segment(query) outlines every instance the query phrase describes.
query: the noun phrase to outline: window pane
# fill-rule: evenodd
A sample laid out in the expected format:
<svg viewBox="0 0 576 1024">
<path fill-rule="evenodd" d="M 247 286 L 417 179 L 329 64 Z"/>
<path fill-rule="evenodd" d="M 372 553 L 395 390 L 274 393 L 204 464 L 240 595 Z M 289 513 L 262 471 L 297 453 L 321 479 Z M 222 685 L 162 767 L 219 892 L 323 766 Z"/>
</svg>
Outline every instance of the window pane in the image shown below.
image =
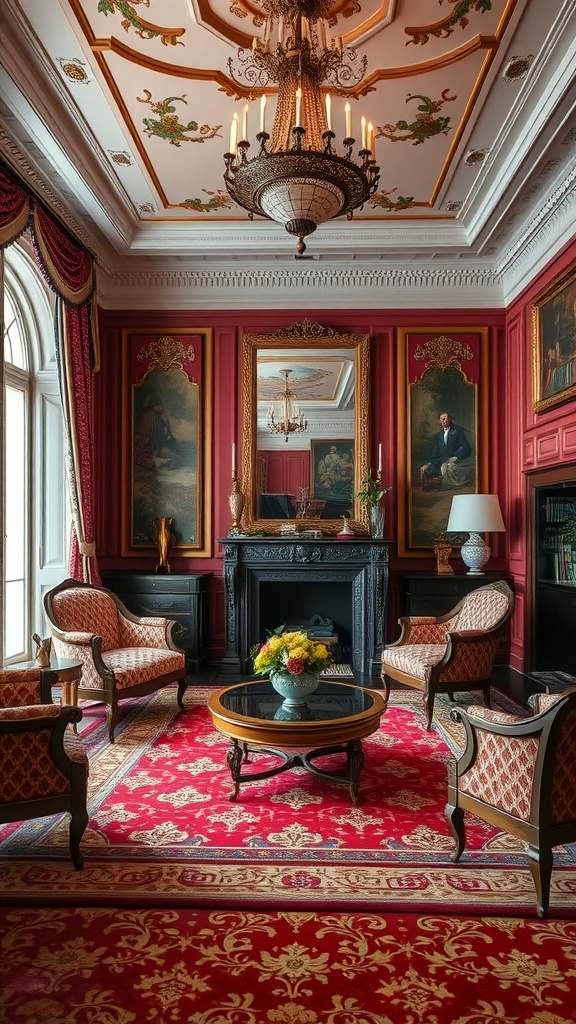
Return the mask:
<svg viewBox="0 0 576 1024">
<path fill-rule="evenodd" d="M 5 655 L 6 659 L 22 654 L 26 651 L 27 645 L 25 611 L 25 589 L 23 580 L 6 582 L 5 589 L 6 606 L 5 611 Z"/>
<path fill-rule="evenodd" d="M 4 346 L 4 355 L 6 363 L 10 363 L 23 369 L 27 369 L 26 351 L 20 322 L 18 315 L 9 295 L 7 288 L 4 295 L 4 319 L 5 323 Z"/>
<path fill-rule="evenodd" d="M 6 440 L 5 463 L 6 494 L 5 511 L 6 520 L 5 563 L 5 594 L 6 658 L 26 649 L 25 637 L 26 621 L 25 586 L 27 538 L 27 515 L 26 488 L 27 470 L 25 420 L 25 394 L 21 391 L 9 385 L 6 389 Z"/>
</svg>

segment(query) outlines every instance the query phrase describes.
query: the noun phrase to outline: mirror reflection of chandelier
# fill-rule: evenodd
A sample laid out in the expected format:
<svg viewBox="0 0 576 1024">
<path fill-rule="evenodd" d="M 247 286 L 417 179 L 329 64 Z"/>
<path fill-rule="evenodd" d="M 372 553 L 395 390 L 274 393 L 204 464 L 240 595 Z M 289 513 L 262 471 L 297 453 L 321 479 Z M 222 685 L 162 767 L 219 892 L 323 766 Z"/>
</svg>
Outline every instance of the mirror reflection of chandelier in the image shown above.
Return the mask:
<svg viewBox="0 0 576 1024">
<path fill-rule="evenodd" d="M 287 443 L 289 435 L 296 432 L 302 432 L 306 430 L 308 425 L 301 410 L 295 401 L 295 394 L 289 390 L 288 378 L 292 371 L 284 368 L 281 372 L 285 375 L 285 381 L 284 390 L 276 396 L 280 404 L 280 410 L 278 418 L 273 407 L 269 407 L 267 424 L 270 431 L 284 435 Z"/>
<path fill-rule="evenodd" d="M 367 66 L 367 57 L 359 57 L 354 49 L 342 47 L 342 37 L 331 37 L 328 24 L 332 0 L 261 0 L 266 19 L 263 39 L 254 38 L 251 50 L 240 48 L 237 55 L 241 70 L 234 70 L 232 58 L 227 62 L 233 80 L 254 95 L 260 94 L 260 126 L 256 137 L 259 147 L 257 155 L 248 160 L 248 103 L 244 106 L 241 127 L 237 113 L 233 116 L 229 150 L 224 156 L 226 166 L 224 180 L 230 196 L 248 211 L 251 220 L 256 213 L 284 225 L 287 231 L 298 238 L 296 249 L 301 256 L 306 248 L 303 238 L 316 230 L 317 225 L 345 214 L 349 217 L 375 193 L 379 180 L 379 169 L 374 158 L 373 126 L 362 118 L 360 147 L 357 161 L 351 156 L 356 139 L 352 135 L 350 104 L 345 105 L 345 135 L 340 156 L 333 150 L 332 103 L 329 91 L 322 99 L 321 86 L 323 82 L 341 95 L 363 81 Z M 278 84 L 278 97 L 271 138 L 266 131 L 266 88 L 270 82 Z"/>
</svg>

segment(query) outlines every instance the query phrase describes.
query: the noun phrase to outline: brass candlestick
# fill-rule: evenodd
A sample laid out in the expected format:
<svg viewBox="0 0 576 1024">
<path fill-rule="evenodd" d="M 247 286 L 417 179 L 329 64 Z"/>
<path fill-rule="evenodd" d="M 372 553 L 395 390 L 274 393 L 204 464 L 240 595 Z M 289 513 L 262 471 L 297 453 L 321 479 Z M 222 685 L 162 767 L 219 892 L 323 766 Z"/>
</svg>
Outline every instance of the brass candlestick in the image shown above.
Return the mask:
<svg viewBox="0 0 576 1024">
<path fill-rule="evenodd" d="M 232 491 L 229 497 L 229 505 L 233 520 L 232 526 L 229 532 L 229 536 L 237 535 L 241 532 L 240 527 L 244 504 L 244 499 L 236 473 L 232 473 Z"/>
</svg>

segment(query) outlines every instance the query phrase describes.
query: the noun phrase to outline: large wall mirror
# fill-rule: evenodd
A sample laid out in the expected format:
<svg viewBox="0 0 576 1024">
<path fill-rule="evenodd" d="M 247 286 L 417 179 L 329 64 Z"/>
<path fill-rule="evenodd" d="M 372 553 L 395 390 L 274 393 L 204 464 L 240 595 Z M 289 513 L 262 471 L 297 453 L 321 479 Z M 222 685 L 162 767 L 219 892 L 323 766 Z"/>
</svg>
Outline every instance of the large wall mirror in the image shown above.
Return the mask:
<svg viewBox="0 0 576 1024">
<path fill-rule="evenodd" d="M 332 536 L 342 529 L 344 517 L 349 518 L 354 532 L 366 533 L 368 528 L 367 509 L 355 497 L 368 470 L 369 335 L 340 334 L 307 320 L 272 334 L 246 334 L 243 338 L 243 388 L 242 489 L 246 498 L 242 525 L 246 531 L 275 534 L 306 530 L 318 530 Z"/>
</svg>

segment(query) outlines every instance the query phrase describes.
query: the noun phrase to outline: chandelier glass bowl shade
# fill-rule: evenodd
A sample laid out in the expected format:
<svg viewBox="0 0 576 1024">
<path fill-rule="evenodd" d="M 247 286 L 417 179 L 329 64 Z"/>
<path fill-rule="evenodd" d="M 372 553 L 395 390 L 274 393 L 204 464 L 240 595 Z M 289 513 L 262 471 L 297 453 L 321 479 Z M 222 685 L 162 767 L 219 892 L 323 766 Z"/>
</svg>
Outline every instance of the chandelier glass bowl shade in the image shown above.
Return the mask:
<svg viewBox="0 0 576 1024">
<path fill-rule="evenodd" d="M 306 431 L 308 424 L 295 400 L 295 395 L 290 391 L 288 380 L 292 371 L 288 368 L 281 371 L 285 376 L 284 390 L 277 395 L 280 407 L 278 416 L 272 406 L 268 411 L 268 429 L 275 433 L 284 435 L 287 443 L 291 433 Z"/>
<path fill-rule="evenodd" d="M 303 239 L 317 229 L 317 225 L 343 215 L 349 217 L 375 193 L 379 180 L 379 169 L 374 158 L 373 128 L 362 119 L 361 140 L 357 161 L 352 156 L 356 140 L 352 137 L 350 103 L 345 105 L 345 134 L 341 155 L 333 150 L 332 103 L 330 92 L 322 93 L 322 86 L 335 89 L 341 96 L 360 84 L 367 68 L 367 57 L 359 57 L 353 48 L 343 48 L 341 37 L 331 37 L 327 23 L 331 0 L 264 0 L 262 6 L 267 16 L 263 40 L 254 37 L 252 50 L 241 48 L 237 55 L 238 67 L 229 59 L 228 64 L 232 80 L 250 90 L 252 96 L 260 94 L 260 129 L 256 136 L 259 149 L 255 156 L 248 160 L 248 104 L 244 107 L 242 125 L 235 113 L 231 127 L 229 152 L 225 154 L 225 185 L 233 200 L 249 211 L 249 216 L 260 215 L 284 225 L 287 231 L 298 238 L 296 250 L 301 255 L 307 249 Z M 266 90 L 271 82 L 279 87 L 272 134 L 266 132 Z"/>
</svg>

